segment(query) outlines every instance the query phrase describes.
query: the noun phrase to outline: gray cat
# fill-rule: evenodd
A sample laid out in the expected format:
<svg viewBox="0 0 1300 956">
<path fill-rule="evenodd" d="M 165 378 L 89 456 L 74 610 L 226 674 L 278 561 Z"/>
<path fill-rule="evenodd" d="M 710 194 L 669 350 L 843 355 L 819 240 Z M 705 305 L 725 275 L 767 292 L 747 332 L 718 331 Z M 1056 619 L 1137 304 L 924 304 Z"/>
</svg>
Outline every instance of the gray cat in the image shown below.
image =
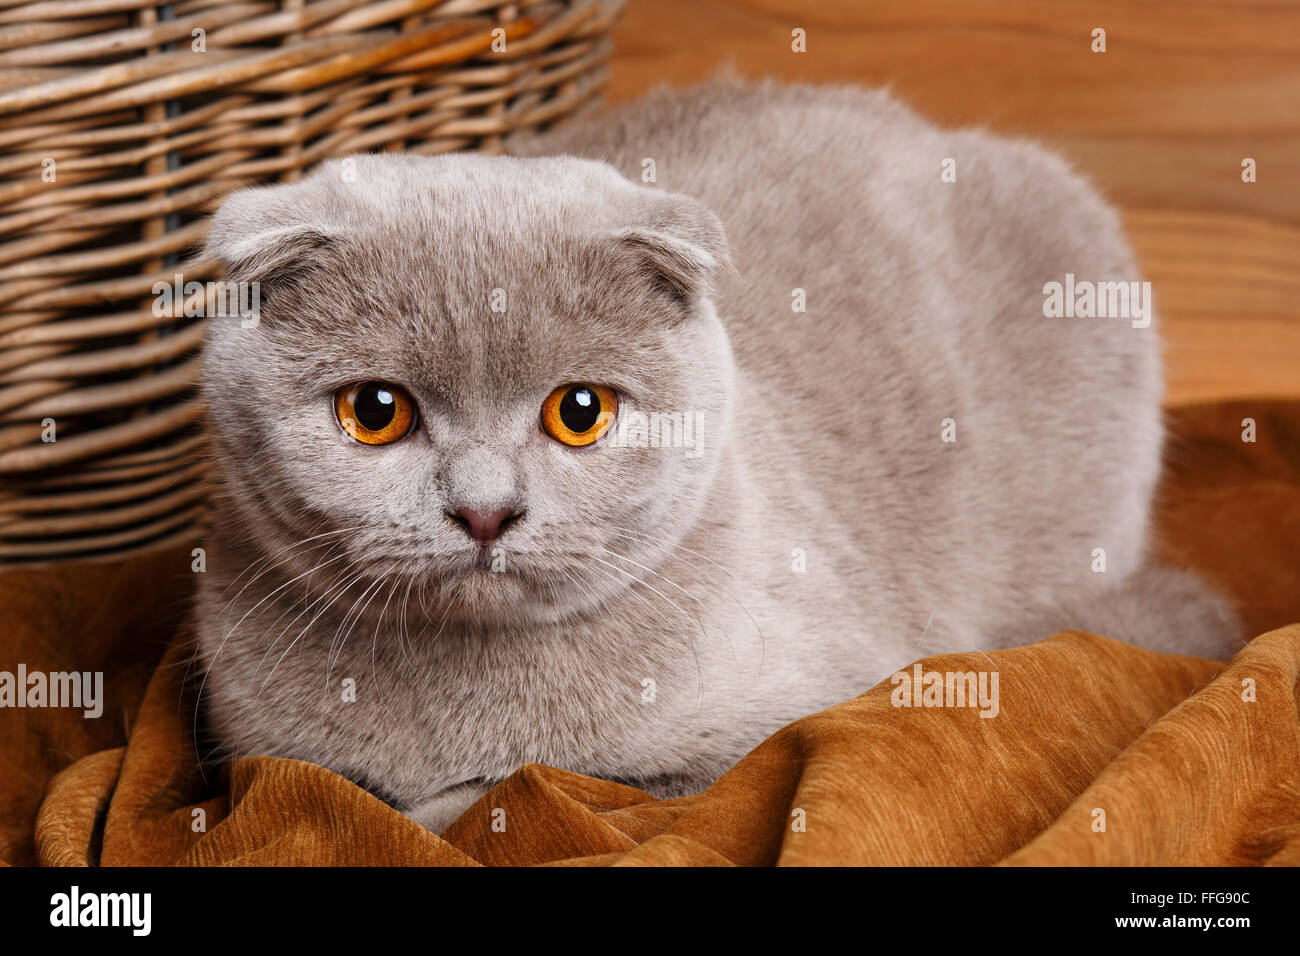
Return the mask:
<svg viewBox="0 0 1300 956">
<path fill-rule="evenodd" d="M 226 262 L 230 281 L 260 282 L 260 320 L 214 319 L 206 343 L 203 382 L 223 485 L 197 612 L 203 701 L 225 751 L 308 759 L 352 778 L 425 825 L 439 830 L 493 784 L 531 760 L 637 785 L 664 796 L 701 790 L 777 727 L 862 692 L 924 654 L 1019 645 L 1074 627 L 1189 655 L 1230 656 L 1236 631 L 1231 611 L 1192 575 L 1145 566 L 1150 506 L 1162 452 L 1160 341 L 1137 292 L 1125 316 L 1047 315 L 1050 283 L 1135 282 L 1140 278 L 1115 214 L 1065 163 L 1028 143 L 933 127 L 883 93 L 840 88 L 751 86 L 729 81 L 650 99 L 519 147 L 537 158 L 377 155 L 328 162 L 301 183 L 238 191 L 216 213 L 206 251 Z"/>
</svg>

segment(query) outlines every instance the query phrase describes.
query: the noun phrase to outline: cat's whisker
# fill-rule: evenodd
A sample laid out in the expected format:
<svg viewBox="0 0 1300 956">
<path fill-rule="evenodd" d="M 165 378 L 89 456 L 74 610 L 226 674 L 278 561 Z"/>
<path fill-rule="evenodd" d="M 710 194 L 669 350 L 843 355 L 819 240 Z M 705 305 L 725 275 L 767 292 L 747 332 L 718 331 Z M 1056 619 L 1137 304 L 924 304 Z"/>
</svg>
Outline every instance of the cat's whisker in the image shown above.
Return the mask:
<svg viewBox="0 0 1300 956">
<path fill-rule="evenodd" d="M 411 600 L 412 591 L 416 584 L 420 583 L 422 579 L 418 574 L 413 576 L 408 584 L 407 592 L 404 596 L 402 611 L 403 624 L 406 642 L 412 654 L 415 653 L 414 635 L 411 629 L 409 616 L 411 609 Z"/>
<path fill-rule="evenodd" d="M 701 599 L 661 573 L 624 555 L 602 545 L 601 550 L 605 553 L 613 556 L 659 578 L 692 600 L 700 604 L 704 603 Z"/>
<path fill-rule="evenodd" d="M 379 615 L 372 637 L 372 677 L 376 698 L 379 705 L 390 718 L 396 720 L 396 716 L 387 705 L 380 689 L 381 685 L 378 677 L 376 655 L 379 631 L 393 593 L 396 588 L 397 580 L 395 579 L 384 606 Z"/>
<path fill-rule="evenodd" d="M 407 614 L 408 605 L 411 589 L 415 582 L 415 576 L 406 573 L 407 582 L 402 601 L 399 607 L 399 620 L 398 643 L 403 656 L 403 662 L 409 664 L 408 647 L 413 655 L 414 649 L 410 642 Z"/>
<path fill-rule="evenodd" d="M 602 551 L 654 575 L 703 606 L 705 602 L 664 575 L 611 549 L 602 546 Z M 741 690 L 740 697 L 742 702 L 747 699 L 744 690 L 744 671 L 729 634 L 724 627 L 722 634 L 726 643 L 734 665 L 737 678 Z M 701 619 L 696 614 L 696 620 L 702 632 L 707 633 Z"/>
<path fill-rule="evenodd" d="M 333 594 L 336 594 L 341 580 L 348 579 L 343 590 L 349 589 L 355 581 L 360 579 L 363 573 L 348 568 L 340 573 L 331 574 L 329 581 L 312 600 L 307 601 L 311 594 L 304 595 L 303 601 L 294 602 L 271 624 L 272 629 L 290 611 L 301 604 L 301 608 L 284 626 L 266 648 L 262 657 L 254 671 L 254 678 L 259 673 L 267 658 L 287 632 L 301 619 Z"/>
<path fill-rule="evenodd" d="M 619 525 L 610 525 L 616 530 L 628 535 L 634 535 L 648 541 L 658 543 L 660 547 L 670 547 L 674 550 L 685 552 L 701 559 L 713 565 L 729 577 L 736 579 L 734 573 L 717 561 L 679 544 L 666 545 L 666 539 L 651 535 L 643 531 L 639 531 Z"/>
<path fill-rule="evenodd" d="M 278 551 L 277 555 L 292 551 L 292 553 L 273 564 L 267 564 L 253 575 L 225 605 L 221 610 L 221 616 L 225 617 L 226 612 L 247 590 L 271 572 L 310 551 L 320 548 L 332 549 L 338 546 L 337 536 L 350 532 L 359 531 L 360 527 L 355 528 L 339 528 L 337 532 L 333 531 L 326 532 L 322 535 L 317 535 L 306 538 L 291 545 L 287 548 Z M 259 562 L 255 561 L 242 571 L 240 575 L 248 574 L 252 567 L 256 567 Z M 332 541 L 321 541 L 320 538 L 333 537 Z M 317 541 L 317 544 L 302 548 L 313 541 Z M 233 582 L 229 587 L 234 587 Z M 226 592 L 231 588 L 227 587 Z"/>
<path fill-rule="evenodd" d="M 308 574 L 313 573 L 327 564 L 340 559 L 344 555 L 339 555 L 324 562 L 288 581 L 261 599 L 241 617 L 234 627 L 226 631 L 213 654 L 209 659 L 195 696 L 195 712 L 192 731 L 197 742 L 197 720 L 203 692 L 210 674 L 227 642 L 245 620 L 264 603 L 269 600 L 282 590 Z"/>
<path fill-rule="evenodd" d="M 231 634 L 238 630 L 244 621 L 260 607 L 274 596 L 303 578 L 318 571 L 323 567 L 342 559 L 347 555 L 340 554 L 323 562 L 285 582 L 269 593 L 256 603 L 245 613 L 227 634 Z"/>
<path fill-rule="evenodd" d="M 660 610 L 655 604 L 635 589 L 638 583 L 657 594 L 675 608 L 689 620 L 692 616 L 650 585 L 639 579 L 592 555 L 585 555 L 622 574 L 632 577 L 634 583 L 621 589 L 626 593 L 640 600 L 658 614 Z M 702 668 L 693 638 L 686 633 L 687 640 L 692 652 L 697 672 L 697 704 L 703 706 L 703 683 Z M 592 569 L 622 584 L 621 580 L 598 566 Z"/>
<path fill-rule="evenodd" d="M 323 607 L 315 615 L 293 640 L 281 655 L 260 687 L 255 699 L 260 699 L 261 694 L 274 676 L 274 672 L 297 643 L 311 628 L 319 618 L 343 596 L 365 573 L 361 572 L 355 576 Z"/>
<path fill-rule="evenodd" d="M 263 630 L 270 633 L 290 612 L 300 605 L 301 601 L 293 601 L 283 610 L 279 616 Z M 280 633 L 280 637 L 308 610 L 317 602 L 313 601 L 297 613 L 285 626 Z M 331 573 L 329 584 L 325 586 L 322 593 L 327 593 L 329 588 L 336 584 L 341 576 L 345 576 L 350 572 L 344 571 L 342 575 L 338 573 Z M 303 584 L 304 598 L 309 597 L 312 593 L 311 575 Z M 331 544 L 331 548 L 337 546 Z M 319 565 L 313 572 L 319 569 Z"/>
<path fill-rule="evenodd" d="M 449 602 L 445 604 L 439 623 L 438 628 L 430 642 L 433 643 L 441 636 L 449 615 L 451 604 Z"/>
<path fill-rule="evenodd" d="M 339 623 L 327 654 L 327 670 L 325 680 L 326 690 L 329 686 L 334 668 L 340 659 L 348 638 L 361 620 L 370 604 L 390 579 L 392 575 L 385 575 L 368 585 L 354 601 Z M 395 579 L 391 588 L 376 625 L 375 633 L 377 641 L 377 634 L 397 583 Z M 377 674 L 374 686 L 378 686 Z M 372 650 L 372 673 L 374 659 Z"/>
<path fill-rule="evenodd" d="M 387 578 L 380 578 L 369 584 L 355 600 L 341 620 L 331 641 L 327 657 L 328 666 L 327 680 L 342 653 L 343 647 L 355 626 L 359 622 L 370 602 L 385 582 Z"/>
<path fill-rule="evenodd" d="M 708 640 L 708 634 L 698 616 L 686 611 L 670 598 L 652 585 L 633 574 L 594 555 L 587 555 L 592 559 L 609 568 L 628 577 L 650 590 L 672 606 L 689 619 L 694 619 L 703 636 Z M 686 593 L 694 599 L 694 596 Z M 616 554 L 615 556 L 622 557 Z"/>
<path fill-rule="evenodd" d="M 362 604 L 363 600 L 368 602 L 368 595 L 375 594 L 385 581 L 386 576 L 369 582 L 363 589 L 360 595 L 354 600 L 340 620 L 331 639 L 327 655 L 327 660 L 331 666 L 337 661 L 343 644 L 365 609 L 366 605 Z"/>
<path fill-rule="evenodd" d="M 564 616 L 560 611 L 564 603 L 560 591 L 554 578 L 548 576 L 545 582 L 546 588 L 550 595 L 551 602 L 551 606 L 555 611 L 558 617 Z"/>
<path fill-rule="evenodd" d="M 426 603 L 428 579 L 427 577 L 421 577 L 419 587 L 417 593 L 418 600 L 423 617 L 427 620 L 429 616 L 429 611 Z"/>
<path fill-rule="evenodd" d="M 597 595 L 582 582 L 581 577 L 562 565 L 556 568 L 563 576 L 580 590 L 591 600 L 593 607 L 603 611 L 608 609 L 608 600 Z"/>
<path fill-rule="evenodd" d="M 734 580 L 734 575 L 719 563 L 678 544 L 663 543 L 663 539 L 657 540 L 643 532 L 638 532 L 615 524 L 614 529 L 621 531 L 625 536 L 642 539 L 642 543 L 664 554 L 682 561 L 703 577 L 705 573 L 699 566 L 675 552 L 686 552 L 700 557 L 717 567 Z M 765 660 L 766 640 L 761 627 L 749 609 L 729 587 L 717 582 L 711 582 L 730 597 L 751 622 L 760 640 L 760 656 L 757 673 L 761 674 Z"/>
<path fill-rule="evenodd" d="M 239 598 L 248 587 L 254 584 L 262 578 L 272 568 L 265 568 L 248 581 L 242 589 L 233 597 L 227 602 L 217 614 L 217 618 L 224 618 L 231 605 Z M 197 660 L 199 653 L 199 646 L 196 641 L 194 652 L 191 656 L 190 663 L 186 670 L 185 678 L 188 679 L 190 669 Z M 223 590 L 224 595 L 234 583 L 251 569 L 267 559 L 260 559 L 254 562 L 240 574 L 236 581 Z M 331 548 L 336 545 L 332 542 L 325 542 L 324 544 L 311 547 L 298 552 L 297 554 L 301 554 L 307 551 L 315 550 L 316 547 L 324 547 Z M 282 549 L 281 554 L 285 551 L 315 539 L 309 538 L 291 545 L 287 549 Z M 278 623 L 278 620 L 271 625 L 273 627 L 274 623 Z M 330 552 L 327 549 L 326 554 Z M 290 557 L 284 560 L 290 560 Z"/>
<path fill-rule="evenodd" d="M 706 558 L 701 554 L 677 544 L 664 544 L 661 537 L 659 541 L 644 532 L 633 532 L 632 529 L 614 525 L 617 530 L 633 540 L 640 538 L 643 545 L 675 558 L 702 576 L 706 576 L 705 571 L 688 558 L 682 558 L 678 551 L 694 554 L 716 567 L 731 579 L 736 581 L 736 576 L 712 558 Z M 750 611 L 731 588 L 714 581 L 714 585 L 723 591 L 745 614 L 758 636 L 758 675 L 763 673 L 763 663 L 767 661 L 767 637 Z"/>
<path fill-rule="evenodd" d="M 272 561 L 277 557 L 311 542 L 324 538 L 346 533 L 364 530 L 365 526 L 356 526 L 351 528 L 336 529 L 308 537 L 292 543 L 272 554 L 264 556 L 253 562 L 225 587 L 221 592 L 223 596 L 247 574 L 259 565 Z M 235 595 L 236 599 L 254 581 L 250 581 Z"/>
</svg>

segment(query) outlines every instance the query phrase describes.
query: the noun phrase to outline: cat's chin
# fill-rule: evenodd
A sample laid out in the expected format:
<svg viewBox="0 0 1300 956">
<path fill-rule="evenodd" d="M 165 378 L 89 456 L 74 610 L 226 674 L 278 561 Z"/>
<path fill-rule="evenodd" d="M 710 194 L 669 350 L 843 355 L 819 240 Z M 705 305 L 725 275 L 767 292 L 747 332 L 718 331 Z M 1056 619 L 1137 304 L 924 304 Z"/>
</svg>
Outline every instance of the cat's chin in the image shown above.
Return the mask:
<svg viewBox="0 0 1300 956">
<path fill-rule="evenodd" d="M 509 572 L 499 572 L 480 567 L 453 574 L 440 580 L 439 603 L 449 622 L 502 626 L 550 622 L 567 617 L 572 610 L 556 603 L 556 593 Z"/>
</svg>

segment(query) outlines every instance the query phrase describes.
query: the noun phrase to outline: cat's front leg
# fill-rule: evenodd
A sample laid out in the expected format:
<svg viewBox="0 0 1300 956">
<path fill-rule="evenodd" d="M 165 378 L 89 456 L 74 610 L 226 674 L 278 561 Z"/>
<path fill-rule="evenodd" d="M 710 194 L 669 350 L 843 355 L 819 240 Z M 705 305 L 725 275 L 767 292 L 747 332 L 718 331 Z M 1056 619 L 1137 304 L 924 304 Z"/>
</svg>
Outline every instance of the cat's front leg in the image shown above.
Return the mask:
<svg viewBox="0 0 1300 956">
<path fill-rule="evenodd" d="M 445 789 L 407 809 L 404 814 L 439 835 L 466 810 L 493 786 L 496 781 L 472 780 Z"/>
</svg>

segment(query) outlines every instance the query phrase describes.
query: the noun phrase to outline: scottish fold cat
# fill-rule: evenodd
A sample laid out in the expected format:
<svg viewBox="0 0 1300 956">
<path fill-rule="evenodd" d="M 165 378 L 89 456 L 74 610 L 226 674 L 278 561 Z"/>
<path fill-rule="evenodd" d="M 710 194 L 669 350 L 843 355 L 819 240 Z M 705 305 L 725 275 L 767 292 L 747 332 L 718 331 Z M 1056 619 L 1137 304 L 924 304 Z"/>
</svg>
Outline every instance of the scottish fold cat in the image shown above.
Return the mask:
<svg viewBox="0 0 1300 956">
<path fill-rule="evenodd" d="M 260 283 L 258 320 L 213 319 L 206 334 L 203 379 L 221 485 L 197 611 L 202 702 L 224 751 L 308 759 L 350 777 L 430 828 L 443 828 L 493 783 L 532 761 L 628 782 L 665 796 L 700 790 L 782 724 L 859 694 L 924 654 L 1017 645 L 1077 627 L 1179 653 L 1230 656 L 1236 628 L 1230 609 L 1192 575 L 1147 566 L 1148 524 L 1162 450 L 1160 344 L 1149 314 L 1049 316 L 1050 283 L 1133 283 L 1141 278 L 1113 210 L 1061 160 L 1026 142 L 934 127 L 882 92 L 722 82 L 651 98 L 516 146 L 519 157 L 371 155 L 326 163 L 300 183 L 237 191 L 214 216 L 206 252 L 226 263 L 229 280 Z"/>
</svg>

